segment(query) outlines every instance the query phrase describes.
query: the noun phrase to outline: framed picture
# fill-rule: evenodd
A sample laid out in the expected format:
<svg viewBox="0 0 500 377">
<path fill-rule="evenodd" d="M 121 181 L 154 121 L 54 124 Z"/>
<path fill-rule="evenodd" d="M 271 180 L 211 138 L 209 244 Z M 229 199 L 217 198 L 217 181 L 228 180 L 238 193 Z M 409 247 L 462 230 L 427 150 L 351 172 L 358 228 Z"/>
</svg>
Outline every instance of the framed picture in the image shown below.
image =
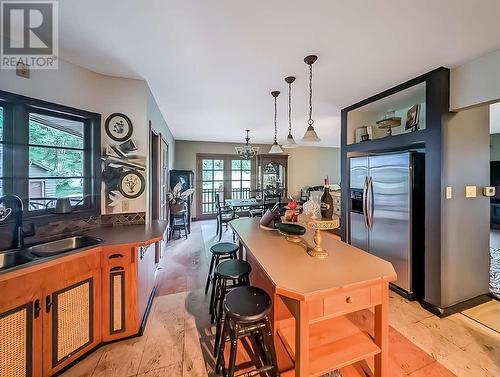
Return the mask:
<svg viewBox="0 0 500 377">
<path fill-rule="evenodd" d="M 407 116 L 405 128 L 407 130 L 411 129 L 418 130 L 419 117 L 420 109 L 420 104 L 416 104 L 410 108 L 407 113 Z"/>
<path fill-rule="evenodd" d="M 127 140 L 132 136 L 133 130 L 132 122 L 130 120 L 126 115 L 119 113 L 113 113 L 106 119 L 105 124 L 105 131 L 108 136 L 113 140 L 119 142 L 123 142 Z"/>
<path fill-rule="evenodd" d="M 119 191 L 125 198 L 132 199 L 138 198 L 145 190 L 145 180 L 142 174 L 137 171 L 133 170 L 129 170 L 123 172 L 119 180 L 118 187 Z"/>
</svg>

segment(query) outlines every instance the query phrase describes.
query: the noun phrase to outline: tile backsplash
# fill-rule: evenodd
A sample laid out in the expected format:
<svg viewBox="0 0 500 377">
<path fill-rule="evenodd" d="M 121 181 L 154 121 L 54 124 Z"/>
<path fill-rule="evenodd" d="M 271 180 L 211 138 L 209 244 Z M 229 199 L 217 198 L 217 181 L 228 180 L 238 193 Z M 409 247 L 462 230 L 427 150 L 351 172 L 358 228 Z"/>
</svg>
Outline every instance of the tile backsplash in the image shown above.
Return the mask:
<svg viewBox="0 0 500 377">
<path fill-rule="evenodd" d="M 35 231 L 35 235 L 24 239 L 26 244 L 31 244 L 48 240 L 65 235 L 69 235 L 88 230 L 100 226 L 132 225 L 145 223 L 145 212 L 137 212 L 139 213 L 116 214 L 96 216 L 80 219 L 75 219 L 64 221 L 56 221 L 36 226 Z M 1 241 L 6 241 L 13 236 L 13 227 L 3 223 L 0 227 L 0 237 Z M 10 247 L 4 245 L 4 242 L 0 242 L 0 250 Z M 6 245 L 10 245 L 10 242 L 5 242 Z"/>
</svg>

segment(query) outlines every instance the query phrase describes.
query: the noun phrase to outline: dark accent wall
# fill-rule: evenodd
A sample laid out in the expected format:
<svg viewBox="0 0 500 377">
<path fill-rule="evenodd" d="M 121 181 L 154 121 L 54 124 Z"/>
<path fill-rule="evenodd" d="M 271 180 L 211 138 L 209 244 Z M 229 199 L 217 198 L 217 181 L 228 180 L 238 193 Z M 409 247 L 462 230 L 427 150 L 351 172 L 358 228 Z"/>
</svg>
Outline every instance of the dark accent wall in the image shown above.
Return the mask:
<svg viewBox="0 0 500 377">
<path fill-rule="evenodd" d="M 346 225 L 342 227 L 342 239 L 347 242 L 349 203 L 349 158 L 357 155 L 388 152 L 415 149 L 425 150 L 425 196 L 426 200 L 425 209 L 425 234 L 420 236 L 425 237 L 425 301 L 437 307 L 441 307 L 441 190 L 441 169 L 442 129 L 445 115 L 449 113 L 449 69 L 441 67 L 389 89 L 341 110 L 341 165 L 342 199 L 341 222 Z M 347 139 L 348 126 L 347 121 L 349 112 L 424 82 L 426 86 L 426 128 L 419 131 L 374 140 L 362 143 L 347 145 Z"/>
</svg>

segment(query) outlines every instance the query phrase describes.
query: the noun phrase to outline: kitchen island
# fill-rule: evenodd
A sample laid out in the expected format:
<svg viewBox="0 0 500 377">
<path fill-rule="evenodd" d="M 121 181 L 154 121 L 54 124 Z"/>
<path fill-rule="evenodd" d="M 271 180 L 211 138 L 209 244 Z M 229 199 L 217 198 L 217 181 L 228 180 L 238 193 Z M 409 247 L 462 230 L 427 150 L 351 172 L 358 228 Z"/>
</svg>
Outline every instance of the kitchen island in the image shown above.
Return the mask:
<svg viewBox="0 0 500 377">
<path fill-rule="evenodd" d="M 261 229 L 257 218 L 243 218 L 231 221 L 231 226 L 240 243 L 240 254 L 252 265 L 251 284 L 265 290 L 273 300 L 272 322 L 281 376 L 318 376 L 375 356 L 374 377 L 388 376 L 388 328 L 389 282 L 396 280 L 395 270 L 390 263 L 340 241 L 330 234 L 324 233 L 322 246 L 330 253 L 326 260 L 310 257 L 305 250 L 314 246 L 312 231 L 308 230 L 300 243 L 289 242 L 277 232 Z M 357 327 L 346 315 L 367 308 L 375 308 L 374 339 Z"/>
</svg>

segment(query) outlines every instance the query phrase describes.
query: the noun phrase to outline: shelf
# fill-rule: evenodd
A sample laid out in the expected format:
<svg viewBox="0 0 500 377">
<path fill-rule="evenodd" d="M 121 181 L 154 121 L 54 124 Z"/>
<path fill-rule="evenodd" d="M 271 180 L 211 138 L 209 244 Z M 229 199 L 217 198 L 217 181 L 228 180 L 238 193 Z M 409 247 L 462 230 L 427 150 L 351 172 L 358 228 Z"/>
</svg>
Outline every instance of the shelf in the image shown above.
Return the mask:
<svg viewBox="0 0 500 377">
<path fill-rule="evenodd" d="M 309 376 L 320 376 L 336 369 L 342 368 L 380 353 L 380 348 L 377 346 L 369 335 L 361 330 L 343 315 L 332 319 L 326 320 L 311 324 L 309 328 L 310 335 L 309 346 L 309 368 L 310 372 Z M 295 360 L 295 323 L 294 318 L 280 321 L 277 333 L 291 358 Z"/>
<path fill-rule="evenodd" d="M 422 146 L 429 130 L 425 129 L 419 131 L 400 134 L 377 139 L 354 144 L 350 144 L 345 147 L 347 152 L 352 152 L 387 151 L 405 149 L 412 146 Z"/>
</svg>

